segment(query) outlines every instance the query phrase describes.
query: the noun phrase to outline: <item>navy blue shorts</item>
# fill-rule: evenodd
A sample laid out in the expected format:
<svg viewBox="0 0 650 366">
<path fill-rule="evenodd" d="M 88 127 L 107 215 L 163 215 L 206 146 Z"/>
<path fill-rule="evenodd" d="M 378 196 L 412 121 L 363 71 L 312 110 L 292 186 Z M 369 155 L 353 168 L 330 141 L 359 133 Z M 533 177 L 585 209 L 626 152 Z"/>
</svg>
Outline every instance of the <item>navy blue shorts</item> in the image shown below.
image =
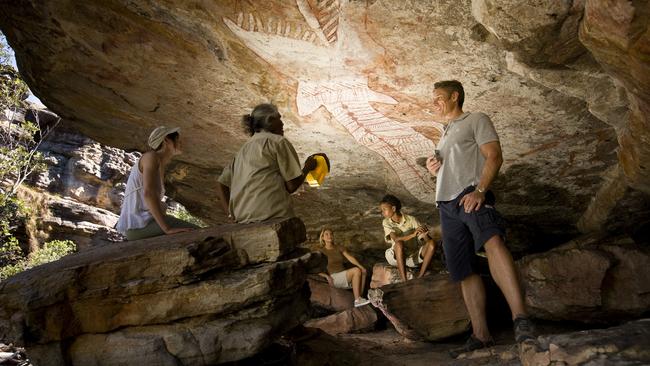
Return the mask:
<svg viewBox="0 0 650 366">
<path fill-rule="evenodd" d="M 487 192 L 485 201 L 479 210 L 466 214 L 463 206 L 458 205 L 464 195 L 473 191 L 476 187 L 470 186 L 463 191 L 457 198 L 451 201 L 437 202 L 439 207 L 442 232 L 443 247 L 445 255 L 447 268 L 453 281 L 461 281 L 474 272 L 472 266 L 476 253 L 483 249 L 484 244 L 495 235 L 500 235 L 505 241 L 505 221 L 494 207 L 495 198 L 491 191 Z"/>
</svg>

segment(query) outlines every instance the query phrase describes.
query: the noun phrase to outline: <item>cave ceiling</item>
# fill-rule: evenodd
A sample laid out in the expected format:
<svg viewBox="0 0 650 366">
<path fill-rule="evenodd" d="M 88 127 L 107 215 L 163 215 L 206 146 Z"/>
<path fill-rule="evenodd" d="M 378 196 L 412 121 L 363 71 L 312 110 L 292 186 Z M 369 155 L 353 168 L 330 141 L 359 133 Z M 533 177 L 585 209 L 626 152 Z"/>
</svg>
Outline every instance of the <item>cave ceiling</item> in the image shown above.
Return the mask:
<svg viewBox="0 0 650 366">
<path fill-rule="evenodd" d="M 185 152 L 171 168 L 169 192 L 195 214 L 212 222 L 223 222 L 215 194 L 217 176 L 247 137 L 240 126 L 240 118 L 259 102 L 277 103 L 285 121 L 285 136 L 292 141 L 302 159 L 314 152 L 327 152 L 333 169 L 323 188 L 303 190 L 294 196 L 297 210 L 313 233 L 322 223 L 333 226 L 362 248 L 380 236 L 377 202 L 386 191 L 400 196 L 410 211 L 433 223 L 437 218 L 433 202 L 435 185 L 417 159 L 430 155 L 443 129 L 431 111 L 431 94 L 434 81 L 454 78 L 465 84 L 465 110 L 486 112 L 492 119 L 501 139 L 505 160 L 495 187 L 502 212 L 522 232 L 558 234 L 595 229 L 611 221 L 611 212 L 644 211 L 648 206 L 619 207 L 632 192 L 644 201 L 650 191 L 648 118 L 650 95 L 648 2 L 550 1 L 369 1 L 320 0 L 270 1 L 146 1 L 15 1 L 1 0 L 0 26 L 16 53 L 18 65 L 34 93 L 70 125 L 102 143 L 126 149 L 143 149 L 150 130 L 158 124 L 181 126 Z"/>
</svg>

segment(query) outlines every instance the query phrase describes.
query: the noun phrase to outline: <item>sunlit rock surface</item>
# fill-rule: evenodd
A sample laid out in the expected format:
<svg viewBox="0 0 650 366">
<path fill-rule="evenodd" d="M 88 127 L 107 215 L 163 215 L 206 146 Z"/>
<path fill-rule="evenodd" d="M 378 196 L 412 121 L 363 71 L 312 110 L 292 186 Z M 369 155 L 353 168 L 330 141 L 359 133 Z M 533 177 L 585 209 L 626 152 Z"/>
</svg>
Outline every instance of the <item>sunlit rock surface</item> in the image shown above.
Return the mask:
<svg viewBox="0 0 650 366">
<path fill-rule="evenodd" d="M 283 333 L 307 320 L 309 312 L 309 292 L 306 281 L 307 273 L 323 272 L 326 262 L 320 253 L 305 253 L 295 249 L 304 239 L 304 224 L 298 219 L 242 226 L 234 225 L 93 248 L 35 268 L 14 276 L 0 284 L 0 338 L 9 339 L 30 349 L 30 356 L 37 365 L 92 364 L 118 365 L 124 363 L 161 364 L 177 358 L 181 364 L 205 365 L 236 360 L 251 356 L 270 344 Z"/>
</svg>

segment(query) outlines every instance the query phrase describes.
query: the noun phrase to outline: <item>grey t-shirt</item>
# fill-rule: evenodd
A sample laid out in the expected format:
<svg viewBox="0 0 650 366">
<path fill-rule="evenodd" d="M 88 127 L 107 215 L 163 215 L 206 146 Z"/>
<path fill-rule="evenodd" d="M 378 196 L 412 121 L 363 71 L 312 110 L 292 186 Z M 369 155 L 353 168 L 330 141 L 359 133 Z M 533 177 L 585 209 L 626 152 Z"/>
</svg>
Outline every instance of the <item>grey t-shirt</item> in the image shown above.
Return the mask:
<svg viewBox="0 0 650 366">
<path fill-rule="evenodd" d="M 467 112 L 448 124 L 437 146 L 442 158 L 442 165 L 437 175 L 436 190 L 436 201 L 441 202 L 454 200 L 467 186 L 479 184 L 485 160 L 478 147 L 486 143 L 499 140 L 492 122 L 485 113 L 471 113 Z"/>
<path fill-rule="evenodd" d="M 230 164 L 225 167 L 218 181 L 224 185 L 230 187 L 230 211 L 238 223 L 248 223 L 266 220 L 273 218 L 289 218 L 295 216 L 291 202 L 291 198 L 285 187 L 285 182 L 301 176 L 302 172 L 297 153 L 291 143 L 282 136 L 266 132 L 257 132 L 242 146 Z"/>
</svg>

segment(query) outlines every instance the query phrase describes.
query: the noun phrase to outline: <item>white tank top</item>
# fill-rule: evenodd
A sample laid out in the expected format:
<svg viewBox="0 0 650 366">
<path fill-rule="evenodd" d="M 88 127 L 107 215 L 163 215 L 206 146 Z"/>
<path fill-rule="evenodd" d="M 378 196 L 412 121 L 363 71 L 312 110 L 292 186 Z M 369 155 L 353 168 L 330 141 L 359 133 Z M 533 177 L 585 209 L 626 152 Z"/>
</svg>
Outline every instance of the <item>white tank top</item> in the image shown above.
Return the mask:
<svg viewBox="0 0 650 366">
<path fill-rule="evenodd" d="M 139 169 L 139 159 L 132 168 L 128 179 L 123 200 L 119 219 L 116 225 L 116 230 L 125 235 L 127 230 L 144 228 L 153 218 L 147 206 L 144 198 L 143 177 Z M 160 200 L 163 199 L 165 192 L 164 185 L 161 184 L 161 193 Z"/>
</svg>

